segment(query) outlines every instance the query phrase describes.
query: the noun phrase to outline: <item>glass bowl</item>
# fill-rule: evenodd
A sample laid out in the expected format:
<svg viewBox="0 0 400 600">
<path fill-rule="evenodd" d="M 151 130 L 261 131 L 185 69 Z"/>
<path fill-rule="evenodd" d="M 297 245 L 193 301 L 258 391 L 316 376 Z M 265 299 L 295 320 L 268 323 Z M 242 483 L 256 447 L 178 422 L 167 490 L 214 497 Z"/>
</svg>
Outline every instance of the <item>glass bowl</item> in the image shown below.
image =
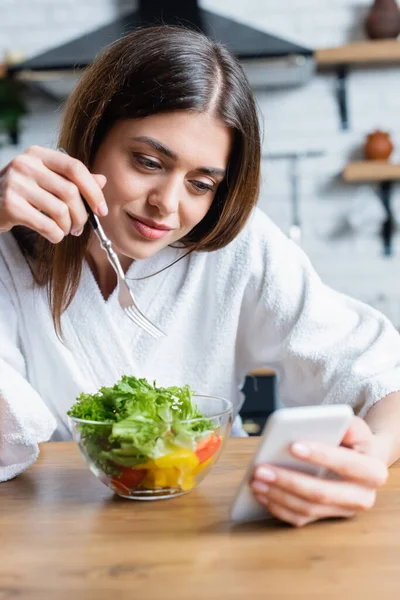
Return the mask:
<svg viewBox="0 0 400 600">
<path fill-rule="evenodd" d="M 214 396 L 194 395 L 193 400 L 202 414 L 202 418 L 175 421 L 170 423 L 164 423 L 162 436 L 164 441 L 171 433 L 171 429 L 190 424 L 191 429 L 195 430 L 196 422 L 206 419 L 209 425 L 206 430 L 188 439 L 183 435 L 179 445 L 168 445 L 168 452 L 155 457 L 141 457 L 139 461 L 135 449 L 112 437 L 113 423 L 91 421 L 70 417 L 73 438 L 78 444 L 80 451 L 92 472 L 108 487 L 116 494 L 122 497 L 137 500 L 150 500 L 171 498 L 187 493 L 199 484 L 212 469 L 219 459 L 231 430 L 233 409 L 232 403 L 228 400 Z M 177 431 L 172 430 L 174 436 Z"/>
</svg>

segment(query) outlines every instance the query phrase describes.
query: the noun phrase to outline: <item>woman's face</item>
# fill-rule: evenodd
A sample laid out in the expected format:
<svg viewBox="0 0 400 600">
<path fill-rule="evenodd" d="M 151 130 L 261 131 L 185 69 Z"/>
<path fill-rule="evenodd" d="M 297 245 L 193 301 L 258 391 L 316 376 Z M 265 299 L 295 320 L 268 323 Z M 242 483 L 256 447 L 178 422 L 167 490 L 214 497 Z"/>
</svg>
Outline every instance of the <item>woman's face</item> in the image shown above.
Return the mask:
<svg viewBox="0 0 400 600">
<path fill-rule="evenodd" d="M 182 238 L 200 222 L 210 208 L 218 186 L 224 177 L 228 162 L 232 140 L 232 132 L 214 117 L 206 113 L 181 111 L 153 115 L 142 119 L 122 120 L 116 123 L 105 138 L 96 155 L 92 171 L 105 175 L 107 180 L 104 192 L 110 213 L 100 220 L 107 235 L 120 255 L 135 259 L 146 258 Z"/>
</svg>

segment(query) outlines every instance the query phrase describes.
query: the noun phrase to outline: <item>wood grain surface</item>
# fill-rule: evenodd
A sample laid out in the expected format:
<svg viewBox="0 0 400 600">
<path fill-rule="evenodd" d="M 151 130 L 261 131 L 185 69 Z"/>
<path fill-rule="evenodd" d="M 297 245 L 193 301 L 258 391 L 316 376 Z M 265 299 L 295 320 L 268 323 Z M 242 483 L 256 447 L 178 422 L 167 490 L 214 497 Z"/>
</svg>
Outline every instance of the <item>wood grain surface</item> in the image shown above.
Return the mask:
<svg viewBox="0 0 400 600">
<path fill-rule="evenodd" d="M 247 375 L 255 377 L 257 376 L 262 377 L 270 377 L 275 375 L 275 371 L 273 369 L 267 368 L 259 368 L 252 371 Z"/>
<path fill-rule="evenodd" d="M 386 181 L 394 181 L 400 179 L 400 163 L 392 163 L 384 161 L 367 160 L 365 161 L 356 161 L 348 163 L 343 172 L 343 177 L 346 182 L 363 182 Z"/>
<path fill-rule="evenodd" d="M 400 62 L 400 40 L 384 39 L 386 40 L 371 40 L 351 42 L 338 47 L 318 49 L 314 53 L 315 59 L 319 68 L 330 66 L 345 64 L 365 64 L 365 65 L 377 63 L 396 63 Z"/>
<path fill-rule="evenodd" d="M 257 442 L 256 438 L 229 440 L 220 462 L 197 489 L 180 498 L 150 502 L 141 502 L 118 499 L 90 473 L 73 443 L 50 443 L 42 445 L 40 458 L 35 465 L 18 478 L 0 485 L 0 599 L 47 600 L 163 599 L 186 600 L 242 599 L 355 600 L 398 598 L 400 594 L 400 468 L 393 466 L 388 483 L 380 492 L 375 508 L 350 520 L 325 521 L 298 530 L 272 520 L 261 523 L 235 526 L 229 522 L 228 509 L 233 495 Z"/>
</svg>

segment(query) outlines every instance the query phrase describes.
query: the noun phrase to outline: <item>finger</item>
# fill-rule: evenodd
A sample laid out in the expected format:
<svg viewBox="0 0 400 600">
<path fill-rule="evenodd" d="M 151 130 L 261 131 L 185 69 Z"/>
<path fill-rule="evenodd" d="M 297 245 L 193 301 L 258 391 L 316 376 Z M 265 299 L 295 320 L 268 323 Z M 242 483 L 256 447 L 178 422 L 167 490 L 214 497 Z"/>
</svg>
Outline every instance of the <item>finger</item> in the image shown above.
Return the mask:
<svg viewBox="0 0 400 600">
<path fill-rule="evenodd" d="M 289 449 L 293 455 L 305 461 L 328 469 L 336 473 L 345 479 L 351 481 L 373 488 L 379 487 L 385 483 L 388 477 L 388 468 L 382 461 L 374 457 L 357 453 L 355 450 L 342 447 L 336 447 L 319 443 L 310 442 L 292 444 Z"/>
<path fill-rule="evenodd" d="M 64 177 L 46 168 L 42 168 L 39 172 L 35 173 L 35 180 L 40 187 L 59 199 L 67 208 L 70 216 L 71 224 L 70 230 L 74 233 L 83 228 L 88 218 L 87 211 L 82 200 L 78 187 L 73 183 Z"/>
<path fill-rule="evenodd" d="M 309 517 L 296 512 L 285 506 L 281 505 L 277 502 L 271 501 L 262 496 L 256 496 L 257 501 L 267 510 L 277 518 L 296 527 L 302 527 L 310 523 L 322 518 L 343 517 L 347 517 L 347 515 L 342 513 L 340 508 L 336 514 L 333 507 L 329 510 L 327 506 L 326 514 L 320 517 Z"/>
<path fill-rule="evenodd" d="M 309 523 L 310 519 L 307 517 L 298 513 L 296 513 L 288 508 L 273 502 L 270 502 L 265 496 L 259 495 L 254 496 L 258 502 L 271 514 L 280 520 L 289 524 L 293 525 L 297 527 L 302 527 Z"/>
<path fill-rule="evenodd" d="M 376 497 L 375 490 L 360 486 L 352 482 L 332 481 L 318 478 L 302 473 L 281 468 L 264 465 L 256 468 L 254 479 L 258 480 L 263 483 L 271 484 L 295 495 L 317 504 L 341 506 L 344 508 L 367 510 L 373 506 Z"/>
<path fill-rule="evenodd" d="M 48 169 L 37 156 L 29 155 L 20 155 L 14 168 L 13 177 L 13 187 L 17 193 L 38 208 L 55 218 L 60 227 L 68 234 L 71 230 L 75 232 L 82 229 L 87 219 L 87 212 L 78 189 L 76 185 L 62 176 Z M 58 199 L 55 203 L 50 202 L 50 197 Z"/>
<path fill-rule="evenodd" d="M 35 184 L 31 184 L 28 189 L 24 189 L 23 184 L 17 192 L 28 203 L 39 211 L 43 212 L 48 217 L 54 220 L 65 235 L 70 233 L 72 222 L 68 205 L 61 200 Z"/>
<path fill-rule="evenodd" d="M 101 189 L 103 189 L 105 186 L 107 182 L 107 178 L 104 175 L 100 174 L 92 174 L 92 176 L 95 180 Z"/>
<path fill-rule="evenodd" d="M 60 242 L 64 237 L 64 231 L 59 227 L 55 221 L 42 213 L 28 203 L 25 199 L 13 191 L 11 194 L 11 200 L 13 207 L 13 223 L 20 225 L 25 226 L 35 231 L 50 241 L 50 242 L 55 244 Z"/>
<path fill-rule="evenodd" d="M 85 165 L 80 161 L 63 153 L 58 151 L 37 146 L 32 146 L 27 152 L 39 157 L 47 168 L 61 175 L 76 185 L 80 192 L 94 212 L 99 216 L 104 216 L 108 213 L 107 205 L 102 190 Z"/>
<path fill-rule="evenodd" d="M 252 491 L 257 495 L 262 495 L 269 502 L 273 502 L 285 507 L 293 512 L 312 519 L 320 519 L 329 516 L 337 516 L 350 517 L 354 515 L 356 511 L 338 506 L 329 506 L 313 503 L 303 498 L 294 495 L 282 489 L 275 486 L 269 486 L 266 490 L 264 485 L 258 482 L 254 482 L 251 487 Z"/>
</svg>

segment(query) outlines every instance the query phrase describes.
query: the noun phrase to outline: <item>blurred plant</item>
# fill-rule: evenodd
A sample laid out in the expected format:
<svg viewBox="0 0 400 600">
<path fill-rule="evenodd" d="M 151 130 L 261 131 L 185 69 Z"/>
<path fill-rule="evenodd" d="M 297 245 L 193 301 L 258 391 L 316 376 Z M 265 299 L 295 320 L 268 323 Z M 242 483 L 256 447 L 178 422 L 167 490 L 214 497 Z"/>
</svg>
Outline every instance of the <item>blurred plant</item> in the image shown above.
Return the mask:
<svg viewBox="0 0 400 600">
<path fill-rule="evenodd" d="M 27 114 L 27 108 L 23 98 L 22 87 L 19 82 L 6 76 L 0 79 L 0 132 L 7 134 L 10 143 L 16 145 L 18 141 L 20 130 L 20 120 L 23 115 Z"/>
</svg>

